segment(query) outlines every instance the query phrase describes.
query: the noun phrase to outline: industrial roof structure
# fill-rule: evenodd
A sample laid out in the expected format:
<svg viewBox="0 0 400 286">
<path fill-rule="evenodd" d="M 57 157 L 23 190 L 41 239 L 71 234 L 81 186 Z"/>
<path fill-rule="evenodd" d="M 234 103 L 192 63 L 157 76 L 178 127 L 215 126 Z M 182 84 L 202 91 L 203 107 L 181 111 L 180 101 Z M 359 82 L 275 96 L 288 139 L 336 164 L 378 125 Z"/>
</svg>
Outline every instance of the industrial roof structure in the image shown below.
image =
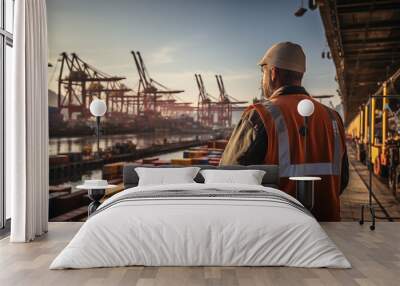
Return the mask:
<svg viewBox="0 0 400 286">
<path fill-rule="evenodd" d="M 336 68 L 340 93 L 343 103 L 346 123 L 350 122 L 358 111 L 360 106 L 368 100 L 368 96 L 375 93 L 380 87 L 381 83 L 394 74 L 396 70 L 400 68 L 400 0 L 319 0 L 319 8 L 327 39 Z"/>
</svg>

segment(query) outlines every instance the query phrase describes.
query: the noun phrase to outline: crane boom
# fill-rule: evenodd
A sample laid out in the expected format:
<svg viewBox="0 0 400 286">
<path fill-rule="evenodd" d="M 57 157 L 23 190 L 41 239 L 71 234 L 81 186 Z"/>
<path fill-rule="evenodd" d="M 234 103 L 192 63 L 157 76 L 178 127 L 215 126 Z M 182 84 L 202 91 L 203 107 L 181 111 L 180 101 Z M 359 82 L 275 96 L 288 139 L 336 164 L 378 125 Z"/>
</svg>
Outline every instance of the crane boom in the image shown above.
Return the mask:
<svg viewBox="0 0 400 286">
<path fill-rule="evenodd" d="M 149 74 L 141 54 L 139 51 L 131 51 L 139 77 L 139 81 L 137 93 L 139 96 L 137 99 L 137 115 L 152 115 L 157 116 L 165 114 L 177 107 L 176 103 L 176 99 L 174 97 L 176 94 L 184 92 L 184 90 L 173 90 L 168 88 L 164 85 L 153 79 Z"/>
<path fill-rule="evenodd" d="M 140 65 L 143 76 L 144 82 L 145 80 L 146 87 L 149 87 L 149 82 L 147 78 L 147 71 L 145 66 L 144 63 L 143 59 L 139 51 L 136 52 L 136 53 L 139 60 Z"/>
<path fill-rule="evenodd" d="M 144 85 L 144 81 L 143 72 L 141 66 L 137 57 L 135 51 L 131 51 L 132 56 L 133 56 L 136 67 L 139 75 L 140 80 Z"/>
</svg>

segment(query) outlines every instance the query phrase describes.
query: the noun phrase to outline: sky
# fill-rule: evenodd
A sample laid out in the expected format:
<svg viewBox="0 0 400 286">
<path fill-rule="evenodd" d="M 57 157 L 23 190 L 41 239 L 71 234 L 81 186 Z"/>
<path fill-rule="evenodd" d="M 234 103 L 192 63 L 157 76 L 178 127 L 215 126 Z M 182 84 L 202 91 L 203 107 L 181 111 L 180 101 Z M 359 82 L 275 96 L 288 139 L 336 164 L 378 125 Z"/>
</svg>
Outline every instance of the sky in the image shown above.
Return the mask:
<svg viewBox="0 0 400 286">
<path fill-rule="evenodd" d="M 207 92 L 216 97 L 219 95 L 215 74 L 222 74 L 228 94 L 240 100 L 250 101 L 260 94 L 261 71 L 257 63 L 270 46 L 279 41 L 290 41 L 300 44 L 303 48 L 307 58 L 307 69 L 303 84 L 311 94 L 336 94 L 335 70 L 332 60 L 322 59 L 321 53 L 327 46 L 322 24 L 318 10 L 307 12 L 303 17 L 297 18 L 292 14 L 300 5 L 300 0 L 250 0 L 244 1 L 234 0 L 77 0 L 47 0 L 48 21 L 49 61 L 53 66 L 49 71 L 49 88 L 57 91 L 57 79 L 60 65 L 56 63 L 61 52 L 75 52 L 84 60 L 107 74 L 127 77 L 125 83 L 131 88 L 137 88 L 138 76 L 130 50 L 140 51 L 150 75 L 154 79 L 172 89 L 185 89 L 184 93 L 179 96 L 185 101 L 197 103 L 198 91 L 194 77 L 195 73 L 202 74 Z M 335 105 L 340 101 L 337 95 L 332 101 Z"/>
</svg>

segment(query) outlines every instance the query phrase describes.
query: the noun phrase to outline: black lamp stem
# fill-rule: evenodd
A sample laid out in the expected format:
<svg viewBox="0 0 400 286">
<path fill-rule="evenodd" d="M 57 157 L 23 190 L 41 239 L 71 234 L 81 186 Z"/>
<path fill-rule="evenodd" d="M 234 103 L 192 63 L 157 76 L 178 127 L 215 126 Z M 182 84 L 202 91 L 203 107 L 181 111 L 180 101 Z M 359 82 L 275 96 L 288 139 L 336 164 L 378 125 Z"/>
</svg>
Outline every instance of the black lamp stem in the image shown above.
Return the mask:
<svg viewBox="0 0 400 286">
<path fill-rule="evenodd" d="M 305 162 L 306 164 L 308 160 L 307 143 L 308 126 L 308 118 L 306 115 L 304 118 L 304 127 L 305 125 L 304 132 L 304 154 Z"/>
<path fill-rule="evenodd" d="M 97 143 L 97 155 L 99 159 L 100 157 L 100 149 L 99 145 L 101 144 L 99 144 L 100 138 L 100 116 L 97 116 L 96 119 L 97 128 L 96 126 Z"/>
</svg>

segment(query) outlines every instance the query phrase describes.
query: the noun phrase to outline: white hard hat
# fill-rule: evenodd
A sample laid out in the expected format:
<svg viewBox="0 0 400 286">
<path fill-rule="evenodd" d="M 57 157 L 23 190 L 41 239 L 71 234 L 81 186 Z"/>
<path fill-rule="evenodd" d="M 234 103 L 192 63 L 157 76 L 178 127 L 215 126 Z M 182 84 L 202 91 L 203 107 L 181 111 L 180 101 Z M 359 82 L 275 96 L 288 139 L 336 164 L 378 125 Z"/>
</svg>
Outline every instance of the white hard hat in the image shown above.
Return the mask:
<svg viewBox="0 0 400 286">
<path fill-rule="evenodd" d="M 297 44 L 290 42 L 282 42 L 273 45 L 272 47 L 268 49 L 263 57 L 259 63 L 259 65 L 265 65 L 265 64 L 288 70 L 304 73 L 306 69 L 306 58 L 301 46 Z"/>
</svg>

